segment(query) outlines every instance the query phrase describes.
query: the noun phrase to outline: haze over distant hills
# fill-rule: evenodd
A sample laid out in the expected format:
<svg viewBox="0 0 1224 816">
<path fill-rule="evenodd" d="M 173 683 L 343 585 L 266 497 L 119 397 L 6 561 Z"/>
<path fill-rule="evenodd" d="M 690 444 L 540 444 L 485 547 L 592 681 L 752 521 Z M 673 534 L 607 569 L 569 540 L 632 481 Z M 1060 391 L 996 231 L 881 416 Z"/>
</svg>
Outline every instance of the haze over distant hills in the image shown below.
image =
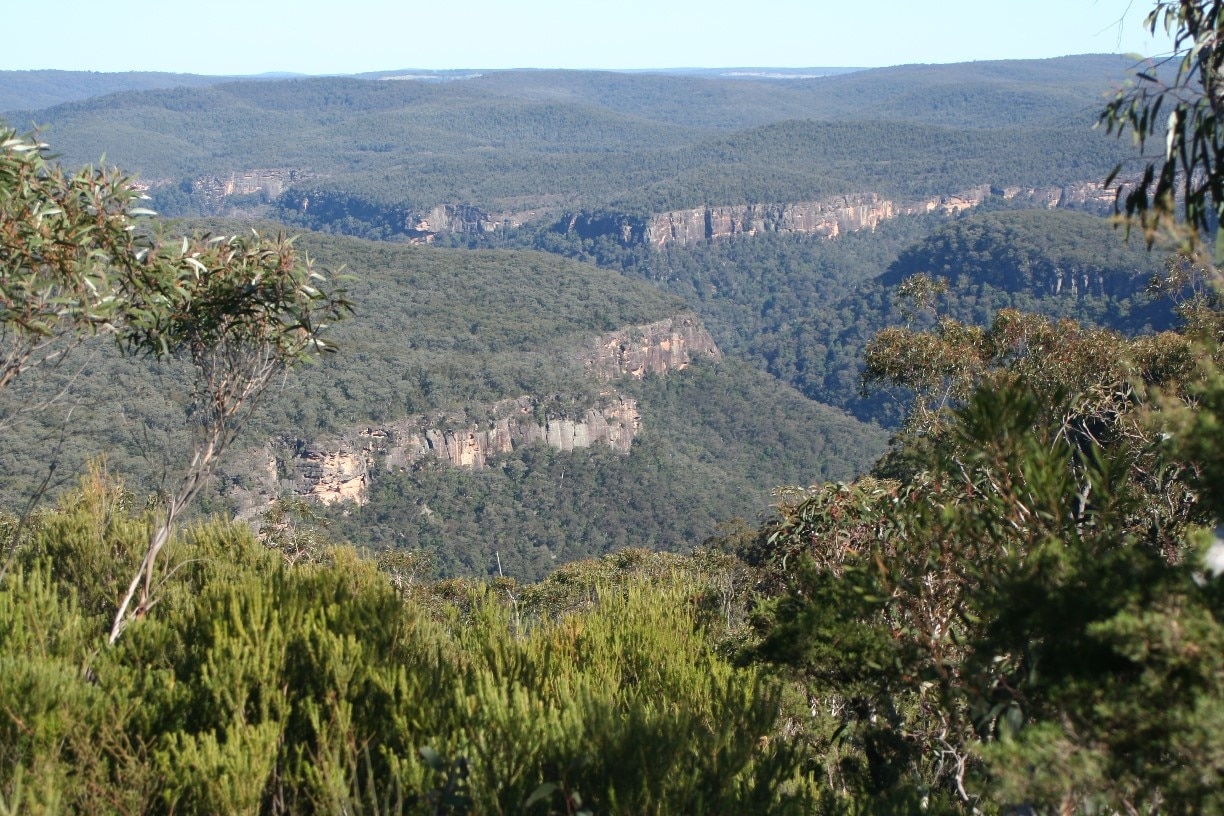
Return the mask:
<svg viewBox="0 0 1224 816">
<path fill-rule="evenodd" d="M 331 75 L 313 75 L 294 72 L 268 71 L 253 75 L 210 75 L 148 71 L 112 72 L 45 70 L 0 70 L 0 111 L 27 111 L 124 91 L 200 87 L 231 81 L 297 79 Z M 687 68 L 627 70 L 622 73 L 649 73 L 763 80 L 808 79 L 847 73 L 863 69 L 843 67 L 793 68 L 741 67 L 737 68 Z M 406 68 L 346 75 L 361 79 L 408 80 L 439 82 L 476 78 L 491 73 L 499 73 L 506 69 L 458 69 L 442 70 Z"/>
<path fill-rule="evenodd" d="M 672 74 L 559 71 L 494 71 L 458 83 L 382 82 L 340 77 L 226 82 L 209 79 L 207 86 L 125 92 L 8 114 L 10 123 L 42 123 L 66 162 L 81 164 L 105 157 L 142 177 L 164 213 L 222 212 L 224 197 L 254 195 L 305 218 L 309 226 L 331 228 L 342 222 L 367 222 L 364 234 L 385 237 L 406 233 L 441 206 L 479 208 L 476 230 L 518 224 L 576 209 L 647 213 L 705 205 L 803 201 L 864 192 L 906 199 L 956 194 L 973 187 L 1059 186 L 1103 178 L 1119 157 L 1118 143 L 1090 130 L 1104 90 L 1121 83 L 1134 64 L 1124 56 L 1097 55 L 1050 60 L 897 67 L 791 81 Z"/>
<path fill-rule="evenodd" d="M 353 271 L 358 314 L 337 332 L 343 354 L 301 375 L 293 392 L 274 398 L 218 484 L 216 506 L 250 510 L 283 491 L 328 503 L 346 538 L 370 545 L 429 549 L 448 573 L 487 571 L 497 546 L 518 576 L 539 577 L 560 561 L 633 545 L 680 550 L 702 540 L 728 515 L 756 516 L 777 484 L 848 477 L 869 465 L 904 412 L 905 394 L 861 392 L 862 350 L 874 332 L 905 319 L 893 298 L 902 278 L 923 271 L 949 280 L 943 311 L 977 323 L 1007 305 L 1138 331 L 1169 325 L 1171 309 L 1143 294 L 1159 260 L 1127 246 L 1102 218 L 1114 199 L 1099 183 L 1130 148 L 1092 128 L 1105 97 L 1135 66 L 1128 56 L 1089 55 L 1054 59 L 863 69 L 678 69 L 670 71 L 389 71 L 350 77 L 229 78 L 147 74 L 0 73 L 0 104 L 12 124 L 38 123 L 65 165 L 110 161 L 135 174 L 155 209 L 192 229 L 305 231 L 300 245 L 325 264 Z M 147 374 L 105 366 L 77 385 L 92 403 L 93 437 L 135 481 L 151 477 L 124 423 L 110 418 L 108 387 L 156 395 Z M 35 445 L 0 483 L 10 495 L 42 465 Z M 171 404 L 129 418 L 174 436 Z M 29 430 L 30 440 L 55 436 L 49 426 Z"/>
</svg>

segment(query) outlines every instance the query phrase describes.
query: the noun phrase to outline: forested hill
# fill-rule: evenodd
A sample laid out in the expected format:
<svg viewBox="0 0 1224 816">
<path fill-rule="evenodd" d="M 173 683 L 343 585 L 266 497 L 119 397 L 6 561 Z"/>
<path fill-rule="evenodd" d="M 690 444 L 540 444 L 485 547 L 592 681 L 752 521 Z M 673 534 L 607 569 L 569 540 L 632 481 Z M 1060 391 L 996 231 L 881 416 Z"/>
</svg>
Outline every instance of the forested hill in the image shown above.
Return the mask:
<svg viewBox="0 0 1224 816">
<path fill-rule="evenodd" d="M 701 315 L 724 352 L 752 362 L 816 400 L 851 410 L 859 417 L 887 423 L 897 422 L 902 405 L 886 395 L 861 396 L 862 348 L 879 329 L 905 321 L 895 294 L 901 281 L 917 272 L 948 279 L 949 291 L 937 304 L 941 312 L 968 322 L 986 325 L 998 309 L 1011 307 L 1085 321 L 1131 333 L 1170 327 L 1175 320 L 1173 302 L 1146 293 L 1149 280 L 1162 269 L 1163 253 L 1147 252 L 1137 236 L 1128 244 L 1107 219 L 1069 210 L 1011 210 L 968 212 L 949 222 L 930 216 L 883 222 L 876 230 L 851 233 L 833 241 L 805 236 L 759 235 L 691 246 L 669 245 L 662 250 L 608 248 L 598 242 L 554 235 L 552 251 L 584 255 L 649 280 L 683 298 Z"/>
<path fill-rule="evenodd" d="M 127 91 L 189 87 L 203 87 L 233 80 L 227 77 L 159 72 L 107 72 L 48 70 L 24 70 L 20 71 L 0 71 L 0 111 L 33 110 L 70 102 Z"/>
<path fill-rule="evenodd" d="M 562 562 L 630 545 L 681 551 L 697 544 L 733 515 L 753 519 L 766 510 L 773 487 L 850 478 L 866 469 L 884 448 L 885 432 L 811 400 L 739 360 L 721 360 L 684 302 L 642 281 L 537 251 L 450 251 L 307 233 L 297 243 L 322 268 L 344 269 L 356 313 L 331 333 L 341 352 L 293 373 L 288 386 L 269 393 L 227 462 L 206 507 L 232 513 L 244 504 L 254 509 L 285 493 L 331 502 L 346 538 L 358 544 L 426 549 L 447 574 L 485 573 L 499 548 L 506 569 L 519 578 L 538 578 Z M 20 506 L 54 460 L 57 475 L 78 472 L 87 458 L 105 454 L 111 468 L 139 494 L 155 489 L 186 443 L 180 395 L 186 391 L 185 372 L 139 360 L 118 360 L 105 342 L 83 358 L 84 366 L 22 379 L 4 396 L 12 425 L 0 487 L 4 507 Z M 20 411 L 71 385 L 71 399 L 30 414 Z"/>
<path fill-rule="evenodd" d="M 894 286 L 918 272 L 945 278 L 954 285 L 988 286 L 1014 294 L 1025 293 L 1038 298 L 1061 295 L 1126 299 L 1142 295 L 1159 267 L 1159 253 L 1153 259 L 1140 236 L 1133 236 L 1129 242 L 1107 221 L 1082 212 L 1057 213 L 1038 210 L 985 213 L 955 222 L 905 250 L 879 279 L 886 286 Z"/>
<path fill-rule="evenodd" d="M 481 228 L 531 221 L 568 210 L 606 208 L 647 213 L 708 204 L 795 201 L 866 192 L 900 195 L 950 194 L 974 185 L 1021 186 L 1077 183 L 1102 179 L 1120 155 L 1117 142 L 1091 130 L 1103 89 L 1120 82 L 1133 65 L 1125 57 L 1102 55 L 1047 60 L 897 67 L 800 80 L 776 81 L 654 74 L 556 71 L 494 72 L 451 83 L 333 78 L 248 82 L 123 93 L 8 115 L 16 125 L 39 122 L 69 165 L 96 161 L 101 154 L 150 183 L 157 207 L 167 213 L 213 212 L 278 204 L 283 218 L 295 212 L 310 226 L 394 238 L 440 205 L 478 207 L 485 213 Z"/>
</svg>

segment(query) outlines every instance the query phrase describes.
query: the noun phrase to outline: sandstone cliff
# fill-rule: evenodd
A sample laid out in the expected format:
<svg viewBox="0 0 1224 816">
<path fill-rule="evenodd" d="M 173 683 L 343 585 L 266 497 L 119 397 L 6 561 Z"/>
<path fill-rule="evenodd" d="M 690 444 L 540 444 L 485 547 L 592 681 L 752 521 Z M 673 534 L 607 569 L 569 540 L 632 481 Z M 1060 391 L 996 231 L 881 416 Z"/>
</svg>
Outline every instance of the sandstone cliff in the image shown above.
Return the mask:
<svg viewBox="0 0 1224 816">
<path fill-rule="evenodd" d="M 411 243 L 431 243 L 439 233 L 477 234 L 490 233 L 521 225 L 511 220 L 491 215 L 481 208 L 469 205 L 455 205 L 447 204 L 433 207 L 429 212 L 421 216 L 407 215 L 405 222 L 405 232 Z"/>
<path fill-rule="evenodd" d="M 234 172 L 224 176 L 206 175 L 195 178 L 191 182 L 192 193 L 198 196 L 211 206 L 218 205 L 230 196 L 262 193 L 267 201 L 280 196 L 292 185 L 311 177 L 310 173 L 301 169 L 285 168 L 273 168 L 269 169 L 256 169 Z"/>
<path fill-rule="evenodd" d="M 475 468 L 484 467 L 492 456 L 510 452 L 519 446 L 540 443 L 565 452 L 604 444 L 619 453 L 628 453 L 640 426 L 641 419 L 635 399 L 607 391 L 598 405 L 585 410 L 576 418 L 547 416 L 546 402 L 527 396 L 497 403 L 488 409 L 492 419 L 455 428 L 454 417 L 414 417 L 386 428 L 361 430 L 358 435 L 368 440 L 364 449 L 382 452 L 385 469 L 408 468 L 429 455 L 453 466 Z"/>
<path fill-rule="evenodd" d="M 557 450 L 568 451 L 602 445 L 627 455 L 642 423 L 636 401 L 611 390 L 577 417 L 548 416 L 547 401 L 527 396 L 501 401 L 483 409 L 481 421 L 462 413 L 412 416 L 395 423 L 362 427 L 333 439 L 309 440 L 287 437 L 271 442 L 254 456 L 254 474 L 242 481 L 254 483 L 244 489 L 231 490 L 229 495 L 241 504 L 256 507 L 286 493 L 328 504 L 343 502 L 365 503 L 369 486 L 379 472 L 406 470 L 431 457 L 454 467 L 485 468 L 489 459 L 524 445 L 545 444 Z"/>
<path fill-rule="evenodd" d="M 642 424 L 636 401 L 607 385 L 594 405 L 577 409 L 558 408 L 566 401 L 553 396 L 522 396 L 466 411 L 411 416 L 397 422 L 362 427 L 328 440 L 309 440 L 287 437 L 275 440 L 247 458 L 246 475 L 233 480 L 230 497 L 247 508 L 256 508 L 287 492 L 325 504 L 341 502 L 365 503 L 370 484 L 382 473 L 416 467 L 431 458 L 454 467 L 483 468 L 491 458 L 525 445 L 543 444 L 563 452 L 603 445 L 618 453 L 628 454 Z M 624 377 L 640 378 L 649 374 L 662 375 L 685 368 L 697 354 L 720 359 L 722 354 L 700 321 L 693 314 L 683 314 L 653 323 L 630 327 L 597 338 L 579 352 L 589 375 L 607 383 Z"/>
<path fill-rule="evenodd" d="M 342 219 L 353 219 L 385 229 L 388 234 L 401 237 L 414 244 L 431 244 L 440 233 L 485 234 L 514 228 L 536 216 L 535 212 L 513 213 L 491 213 L 479 207 L 467 204 L 439 204 L 425 211 L 406 206 L 386 205 L 370 201 L 358 195 L 333 190 L 294 188 L 279 196 L 279 206 L 307 215 L 311 221 L 323 224 Z"/>
<path fill-rule="evenodd" d="M 688 366 L 694 355 L 708 356 L 714 359 L 721 359 L 721 352 L 706 329 L 694 315 L 686 314 L 649 324 L 626 328 L 598 338 L 585 361 L 587 370 L 599 378 L 607 380 L 625 376 L 640 379 L 648 374 L 664 375 L 671 371 L 680 370 Z"/>
<path fill-rule="evenodd" d="M 749 236 L 767 233 L 809 234 L 830 238 L 849 232 L 874 228 L 882 222 L 899 216 L 936 212 L 952 215 L 977 206 L 995 195 L 1008 200 L 1019 199 L 1040 207 L 1082 207 L 1105 210 L 1113 204 L 1114 194 L 1095 183 L 1086 182 L 1063 187 L 1035 188 L 978 186 L 961 192 L 905 202 L 889 199 L 873 193 L 840 196 L 820 201 L 767 204 L 751 204 L 701 207 L 660 213 L 641 218 L 612 214 L 569 214 L 556 225 L 557 231 L 585 238 L 612 237 L 625 245 L 643 244 L 658 248 L 674 244 L 684 246 L 742 235 Z"/>
</svg>

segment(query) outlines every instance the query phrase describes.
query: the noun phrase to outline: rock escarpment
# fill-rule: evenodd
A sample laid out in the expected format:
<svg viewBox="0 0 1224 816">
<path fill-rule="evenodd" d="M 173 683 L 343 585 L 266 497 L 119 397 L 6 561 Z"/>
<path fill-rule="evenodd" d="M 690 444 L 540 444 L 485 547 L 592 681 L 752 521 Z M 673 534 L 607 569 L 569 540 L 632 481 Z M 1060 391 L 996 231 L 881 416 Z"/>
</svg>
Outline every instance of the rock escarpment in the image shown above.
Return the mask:
<svg viewBox="0 0 1224 816">
<path fill-rule="evenodd" d="M 605 213 L 569 214 L 555 226 L 556 231 L 585 238 L 611 237 L 625 245 L 644 245 L 661 248 L 671 245 L 685 246 L 739 236 L 751 236 L 770 233 L 814 235 L 829 238 L 860 230 L 873 230 L 882 222 L 901 216 L 938 212 L 947 215 L 954 215 L 979 205 L 995 196 L 1008 200 L 1022 200 L 1039 207 L 1079 207 L 1104 210 L 1112 206 L 1115 194 L 1095 183 L 1086 182 L 1062 187 L 1035 188 L 978 186 L 961 192 L 905 202 L 891 199 L 872 193 L 839 196 L 819 201 L 698 207 L 637 217 Z"/>
<path fill-rule="evenodd" d="M 491 215 L 481 208 L 463 204 L 455 205 L 447 204 L 433 207 L 429 212 L 419 216 L 408 215 L 405 221 L 405 233 L 413 243 L 431 243 L 439 233 L 476 234 L 490 233 L 520 225 L 513 221 Z"/>
<path fill-rule="evenodd" d="M 694 315 L 682 315 L 649 324 L 628 328 L 600 337 L 585 361 L 588 371 L 602 379 L 609 380 L 624 376 L 640 379 L 648 374 L 664 375 L 669 372 L 687 367 L 695 354 L 721 360 L 721 352 L 701 322 Z"/>
<path fill-rule="evenodd" d="M 336 190 L 295 188 L 287 191 L 276 200 L 279 206 L 306 217 L 307 222 L 318 226 L 344 220 L 352 220 L 381 231 L 388 237 L 397 237 L 414 244 L 430 244 L 438 235 L 447 233 L 474 235 L 492 233 L 517 227 L 536 213 L 491 213 L 480 207 L 468 204 L 438 204 L 426 210 L 405 205 L 391 205 L 375 202 L 358 195 Z"/>
<path fill-rule="evenodd" d="M 369 486 L 383 472 L 410 470 L 430 458 L 451 466 L 474 469 L 486 467 L 490 459 L 525 445 L 542 444 L 564 452 L 601 445 L 627 455 L 642 423 L 636 400 L 610 390 L 602 395 L 598 403 L 573 417 L 548 415 L 549 401 L 526 396 L 486 405 L 479 420 L 464 412 L 436 415 L 416 415 L 394 423 L 362 427 L 332 439 L 309 440 L 287 437 L 271 442 L 256 455 L 258 471 L 252 489 L 231 491 L 230 495 L 242 504 L 258 506 L 287 493 L 326 504 L 342 502 L 365 503 Z"/>
<path fill-rule="evenodd" d="M 418 416 L 385 428 L 368 428 L 359 432 L 359 437 L 370 440 L 363 449 L 380 451 L 387 470 L 409 468 L 429 455 L 456 467 L 480 468 L 486 466 L 490 457 L 509 452 L 520 446 L 541 443 L 565 452 L 602 444 L 619 453 L 628 453 L 642 422 L 636 400 L 610 391 L 602 395 L 598 404 L 587 409 L 574 418 L 548 415 L 547 402 L 527 396 L 499 402 L 489 407 L 487 421 L 466 424 L 463 416 L 436 417 Z"/>
<path fill-rule="evenodd" d="M 952 216 L 995 197 L 1022 201 L 1033 207 L 1073 207 L 1105 211 L 1113 206 L 1115 193 L 1092 181 L 1059 186 L 1035 187 L 981 185 L 953 193 L 908 200 L 895 199 L 871 192 L 842 195 L 815 201 L 704 206 L 636 216 L 613 212 L 569 213 L 553 224 L 553 230 L 587 239 L 608 237 L 626 246 L 644 245 L 660 248 L 671 245 L 685 246 L 733 237 L 769 234 L 806 234 L 832 238 L 850 232 L 875 229 L 880 223 L 901 216 L 937 212 Z M 394 237 L 416 244 L 427 244 L 444 234 L 486 235 L 515 229 L 544 216 L 541 210 L 493 212 L 469 203 L 441 203 L 428 207 L 377 202 L 353 192 L 302 185 L 314 175 L 302 169 L 265 169 L 234 172 L 226 176 L 200 176 L 191 182 L 192 192 L 214 207 L 230 196 L 259 193 L 316 228 L 337 222 L 356 223 L 384 237 Z"/>
<path fill-rule="evenodd" d="M 557 395 L 516 397 L 485 406 L 447 413 L 414 415 L 395 422 L 361 427 L 327 440 L 306 440 L 290 436 L 275 440 L 247 458 L 246 477 L 235 480 L 229 496 L 249 508 L 259 507 L 286 493 L 327 504 L 342 502 L 365 503 L 369 487 L 381 474 L 415 468 L 431 459 L 454 467 L 483 468 L 493 458 L 526 445 L 541 444 L 567 452 L 601 445 L 621 454 L 628 454 L 643 422 L 636 400 L 615 389 L 615 379 L 662 375 L 687 367 L 696 354 L 721 359 L 721 352 L 695 315 L 683 314 L 662 321 L 626 328 L 597 338 L 581 351 L 586 370 L 592 377 L 606 383 L 593 405 L 564 408 L 567 400 Z"/>
<path fill-rule="evenodd" d="M 308 178 L 312 175 L 305 170 L 290 168 L 272 168 L 270 169 L 256 169 L 234 172 L 227 175 L 206 175 L 197 177 L 191 181 L 191 192 L 209 206 L 220 205 L 227 197 L 260 193 L 268 200 L 279 197 L 292 185 Z"/>
</svg>

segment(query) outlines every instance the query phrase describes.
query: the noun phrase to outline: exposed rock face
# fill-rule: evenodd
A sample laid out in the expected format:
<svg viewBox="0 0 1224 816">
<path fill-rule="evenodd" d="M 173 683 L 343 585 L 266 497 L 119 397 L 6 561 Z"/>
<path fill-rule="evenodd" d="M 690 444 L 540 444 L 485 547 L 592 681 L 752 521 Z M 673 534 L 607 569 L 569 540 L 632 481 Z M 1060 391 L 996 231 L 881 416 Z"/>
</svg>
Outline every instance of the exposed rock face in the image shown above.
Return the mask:
<svg viewBox="0 0 1224 816">
<path fill-rule="evenodd" d="M 524 215 L 529 217 L 534 214 L 490 213 L 479 207 L 466 204 L 439 204 L 425 212 L 407 207 L 378 204 L 349 193 L 327 190 L 310 190 L 298 188 L 288 191 L 278 199 L 281 206 L 306 214 L 319 223 L 326 223 L 343 218 L 351 218 L 385 229 L 389 234 L 405 237 L 409 243 L 420 244 L 431 243 L 441 233 L 483 234 L 520 226 Z"/>
<path fill-rule="evenodd" d="M 768 204 L 753 204 L 703 207 L 660 213 L 641 218 L 612 214 L 569 214 L 555 227 L 558 231 L 577 234 L 585 239 L 611 235 L 624 245 L 644 244 L 659 248 L 674 244 L 684 246 L 742 235 L 749 236 L 767 233 L 808 234 L 831 238 L 850 232 L 874 228 L 882 222 L 899 216 L 937 212 L 951 216 L 979 205 L 993 196 L 1026 199 L 1039 206 L 1105 208 L 1112 205 L 1115 194 L 1094 183 L 1086 182 L 1065 187 L 1001 189 L 983 185 L 953 194 L 936 196 L 910 202 L 899 202 L 871 193 L 841 196 L 821 201 Z"/>
<path fill-rule="evenodd" d="M 486 466 L 488 459 L 524 445 L 543 443 L 557 450 L 568 451 L 604 444 L 619 453 L 627 454 L 640 427 L 641 419 L 635 400 L 609 392 L 598 407 L 588 408 L 578 419 L 541 416 L 542 408 L 531 396 L 503 401 L 491 407 L 492 421 L 455 428 L 439 428 L 426 417 L 415 417 L 387 428 L 366 428 L 359 435 L 369 440 L 368 448 L 382 453 L 385 469 L 404 469 L 431 455 L 457 467 L 480 468 Z"/>
<path fill-rule="evenodd" d="M 437 205 L 424 215 L 406 214 L 404 233 L 408 238 L 410 243 L 431 243 L 439 233 L 482 234 L 519 226 L 515 221 L 493 216 L 480 208 L 470 205 L 447 205 Z"/>
<path fill-rule="evenodd" d="M 1110 210 L 1115 203 L 1116 191 L 1104 188 L 1101 184 L 1094 182 L 1083 182 L 1062 187 L 1028 188 L 1010 187 L 993 191 L 1007 200 L 1019 198 L 1051 209 L 1061 207 L 1080 207 L 1091 209 Z"/>
<path fill-rule="evenodd" d="M 694 315 L 685 314 L 650 324 L 626 328 L 599 338 L 595 343 L 594 352 L 586 361 L 588 370 L 601 379 L 613 379 L 624 376 L 640 379 L 649 374 L 663 375 L 671 371 L 684 369 L 696 354 L 721 359 L 722 354 L 705 328 Z"/>
<path fill-rule="evenodd" d="M 236 501 L 252 507 L 267 503 L 287 491 L 322 503 L 365 502 L 370 484 L 383 472 L 409 470 L 430 457 L 456 467 L 483 468 L 491 458 L 525 445 L 544 444 L 563 452 L 603 445 L 618 453 L 628 454 L 642 424 L 636 401 L 608 386 L 595 405 L 579 410 L 557 408 L 559 399 L 525 396 L 500 401 L 476 412 L 412 416 L 398 422 L 364 427 L 330 440 L 309 441 L 287 438 L 271 442 L 248 462 L 247 488 L 235 483 L 228 492 Z M 697 354 L 721 359 L 721 352 L 695 315 L 687 313 L 653 323 L 625 328 L 598 338 L 581 352 L 588 373 L 601 380 L 659 375 L 686 368 Z"/>
<path fill-rule="evenodd" d="M 843 196 L 828 201 L 765 205 L 766 204 L 708 207 L 657 214 L 647 220 L 642 230 L 642 242 L 658 248 L 674 243 L 684 245 L 742 235 L 749 236 L 773 232 L 811 234 L 826 237 L 835 237 L 845 232 L 873 228 L 882 220 L 897 217 L 896 203 L 873 194 Z"/>
<path fill-rule="evenodd" d="M 330 504 L 343 501 L 354 501 L 359 504 L 364 504 L 368 478 L 369 463 L 361 451 L 342 441 L 335 449 L 313 445 L 299 444 L 292 459 L 292 473 L 291 478 L 295 491 L 304 497 L 313 498 L 323 504 Z"/>
<path fill-rule="evenodd" d="M 229 196 L 262 193 L 268 199 L 277 198 L 292 184 L 308 178 L 309 174 L 303 170 L 288 168 L 275 168 L 271 169 L 256 169 L 231 173 L 226 176 L 206 175 L 195 178 L 191 184 L 193 194 L 199 195 L 210 205 L 217 205 Z"/>
<path fill-rule="evenodd" d="M 266 504 L 286 491 L 327 505 L 340 502 L 365 503 L 369 486 L 380 471 L 406 470 L 431 457 L 456 467 L 485 468 L 489 459 L 524 445 L 542 443 L 564 452 L 601 445 L 627 455 L 642 423 L 637 404 L 633 399 L 609 390 L 596 405 L 575 418 L 549 416 L 544 402 L 527 396 L 502 401 L 486 408 L 484 421 L 477 422 L 465 415 L 418 415 L 388 425 L 363 427 L 336 439 L 313 441 L 288 438 L 274 441 L 257 454 L 253 489 L 233 488 L 228 494 L 241 503 L 252 507 Z"/>
</svg>

